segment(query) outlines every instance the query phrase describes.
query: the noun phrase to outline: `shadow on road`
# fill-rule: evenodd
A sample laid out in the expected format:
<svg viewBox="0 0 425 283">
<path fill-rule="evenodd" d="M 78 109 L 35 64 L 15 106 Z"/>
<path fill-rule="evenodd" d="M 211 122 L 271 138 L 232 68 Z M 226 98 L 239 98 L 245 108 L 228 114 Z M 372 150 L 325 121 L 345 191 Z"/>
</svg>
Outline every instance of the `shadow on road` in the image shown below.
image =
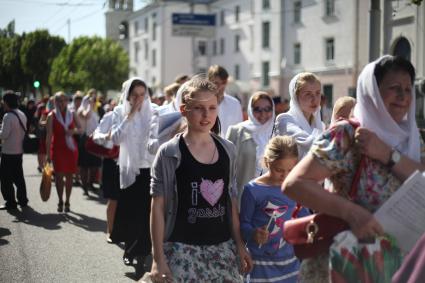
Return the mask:
<svg viewBox="0 0 425 283">
<path fill-rule="evenodd" d="M 9 243 L 10 242 L 5 239 L 2 239 L 2 237 L 11 235 L 11 233 L 9 229 L 0 227 L 0 246 L 5 245 Z"/>
<path fill-rule="evenodd" d="M 29 206 L 21 211 L 17 210 L 9 212 L 11 215 L 15 216 L 15 220 L 12 222 L 21 222 L 30 225 L 41 227 L 45 229 L 52 230 L 57 230 L 61 228 L 59 224 L 65 220 L 61 214 L 54 213 L 54 214 L 48 213 L 50 214 L 42 214 L 36 211 Z"/>
<path fill-rule="evenodd" d="M 71 212 L 66 214 L 64 214 L 65 219 L 71 224 L 89 231 L 96 232 L 105 232 L 106 230 L 107 224 L 105 220 L 103 220 L 93 217 L 78 213 L 71 210 Z"/>
</svg>

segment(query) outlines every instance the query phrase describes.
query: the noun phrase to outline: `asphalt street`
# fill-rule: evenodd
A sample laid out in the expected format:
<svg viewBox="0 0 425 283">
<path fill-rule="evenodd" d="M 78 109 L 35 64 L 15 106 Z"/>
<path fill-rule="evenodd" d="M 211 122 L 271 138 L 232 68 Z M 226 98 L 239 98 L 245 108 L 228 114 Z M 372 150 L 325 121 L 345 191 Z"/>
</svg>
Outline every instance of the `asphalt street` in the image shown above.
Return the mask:
<svg viewBox="0 0 425 283">
<path fill-rule="evenodd" d="M 102 196 L 101 191 L 94 192 L 90 191 L 90 197 L 83 196 L 83 190 L 79 187 L 74 187 L 71 197 L 71 212 L 66 214 L 56 212 L 58 200 L 55 188 L 53 184 L 50 199 L 46 202 L 42 201 L 39 194 L 41 175 L 37 170 L 37 160 L 35 155 L 24 155 L 24 171 L 30 207 L 13 211 L 0 211 L 0 282 L 132 282 L 136 280 L 135 269 L 122 263 L 123 247 L 106 243 L 106 201 Z"/>
</svg>

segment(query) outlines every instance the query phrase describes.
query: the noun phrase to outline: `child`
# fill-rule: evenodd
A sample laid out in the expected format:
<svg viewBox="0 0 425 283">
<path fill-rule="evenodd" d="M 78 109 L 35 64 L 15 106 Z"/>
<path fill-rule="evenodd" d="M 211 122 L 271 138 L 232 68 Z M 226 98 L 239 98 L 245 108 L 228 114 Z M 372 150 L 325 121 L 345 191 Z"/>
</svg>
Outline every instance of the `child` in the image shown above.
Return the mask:
<svg viewBox="0 0 425 283">
<path fill-rule="evenodd" d="M 241 239 L 234 182 L 235 178 L 235 148 L 231 143 L 212 133 L 213 129 L 218 133 L 218 96 L 216 86 L 204 78 L 196 77 L 190 81 L 187 88 L 182 94 L 182 103 L 179 110 L 187 121 L 187 129 L 160 147 L 152 167 L 151 192 L 152 196 L 151 233 L 153 248 L 153 260 L 151 274 L 152 280 L 162 282 L 243 282 L 238 270 L 236 251 L 239 254 L 243 271 L 248 273 L 253 265 Z"/>
<path fill-rule="evenodd" d="M 352 97 L 346 96 L 337 99 L 334 105 L 331 122 L 331 125 L 335 124 L 338 120 L 339 119 L 344 118 L 342 119 L 347 119 L 352 118 L 353 114 L 353 110 L 356 103 L 356 99 Z"/>
<path fill-rule="evenodd" d="M 296 203 L 281 193 L 281 185 L 288 174 L 298 161 L 298 155 L 297 146 L 293 138 L 289 136 L 278 136 L 271 139 L 266 147 L 264 155 L 264 164 L 268 171 L 267 173 L 253 180 L 246 185 L 242 194 L 240 219 L 242 235 L 247 244 L 250 253 L 253 259 L 254 267 L 251 273 L 246 277 L 246 282 L 296 282 L 299 266 L 299 261 L 294 255 L 292 246 L 285 242 L 283 238 L 283 222 L 291 218 L 291 214 L 295 207 Z M 300 212 L 299 216 L 309 214 L 304 208 Z"/>
</svg>

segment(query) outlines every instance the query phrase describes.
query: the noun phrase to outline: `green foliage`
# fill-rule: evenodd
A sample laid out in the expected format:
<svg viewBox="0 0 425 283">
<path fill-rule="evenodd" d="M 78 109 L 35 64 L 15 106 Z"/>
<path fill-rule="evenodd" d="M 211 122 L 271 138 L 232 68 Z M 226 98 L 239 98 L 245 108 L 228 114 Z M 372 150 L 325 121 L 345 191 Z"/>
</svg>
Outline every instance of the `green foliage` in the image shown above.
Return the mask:
<svg viewBox="0 0 425 283">
<path fill-rule="evenodd" d="M 52 63 L 55 57 L 56 57 L 66 44 L 63 38 L 56 36 L 51 36 L 47 30 L 37 30 L 26 35 L 22 43 L 20 54 L 22 68 L 25 74 L 32 77 L 32 79 L 40 81 L 42 86 L 47 86 Z"/>
<path fill-rule="evenodd" d="M 15 20 L 11 20 L 13 21 L 9 22 L 5 29 L 0 29 L 0 37 L 14 37 L 15 35 Z"/>
<path fill-rule="evenodd" d="M 11 89 L 19 91 L 23 91 L 27 82 L 28 82 L 28 77 L 24 73 L 21 67 L 20 58 L 20 53 L 22 41 L 25 36 L 18 36 L 16 35 L 12 37 L 0 37 L 0 86 L 7 89 Z"/>
<path fill-rule="evenodd" d="M 93 87 L 103 92 L 109 89 L 120 89 L 121 83 L 127 78 L 129 70 L 128 56 L 125 50 L 117 43 L 109 39 L 103 39 L 99 37 L 78 37 L 71 44 L 64 48 L 58 56 L 53 62 L 52 69 L 49 79 L 49 81 L 55 90 L 74 91 L 78 89 L 88 89 Z"/>
<path fill-rule="evenodd" d="M 419 6 L 420 4 L 421 6 L 421 2 L 424 0 L 411 0 L 412 3 Z"/>
</svg>

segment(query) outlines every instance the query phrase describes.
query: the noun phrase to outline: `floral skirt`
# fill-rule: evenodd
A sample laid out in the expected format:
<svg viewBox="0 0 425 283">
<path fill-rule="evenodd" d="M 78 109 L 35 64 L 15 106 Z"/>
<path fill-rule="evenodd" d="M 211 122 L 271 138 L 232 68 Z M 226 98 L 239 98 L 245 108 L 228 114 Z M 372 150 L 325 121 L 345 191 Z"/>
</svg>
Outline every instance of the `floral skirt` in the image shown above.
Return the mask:
<svg viewBox="0 0 425 283">
<path fill-rule="evenodd" d="M 298 280 L 299 283 L 326 283 L 330 282 L 329 271 L 329 254 L 327 253 L 314 258 L 304 259 L 301 263 Z"/>
<path fill-rule="evenodd" d="M 239 272 L 239 262 L 236 253 L 236 247 L 232 239 L 216 245 L 192 245 L 176 242 L 168 242 L 164 243 L 164 252 L 174 280 L 173 282 L 221 282 L 243 282 L 242 277 Z"/>
</svg>

